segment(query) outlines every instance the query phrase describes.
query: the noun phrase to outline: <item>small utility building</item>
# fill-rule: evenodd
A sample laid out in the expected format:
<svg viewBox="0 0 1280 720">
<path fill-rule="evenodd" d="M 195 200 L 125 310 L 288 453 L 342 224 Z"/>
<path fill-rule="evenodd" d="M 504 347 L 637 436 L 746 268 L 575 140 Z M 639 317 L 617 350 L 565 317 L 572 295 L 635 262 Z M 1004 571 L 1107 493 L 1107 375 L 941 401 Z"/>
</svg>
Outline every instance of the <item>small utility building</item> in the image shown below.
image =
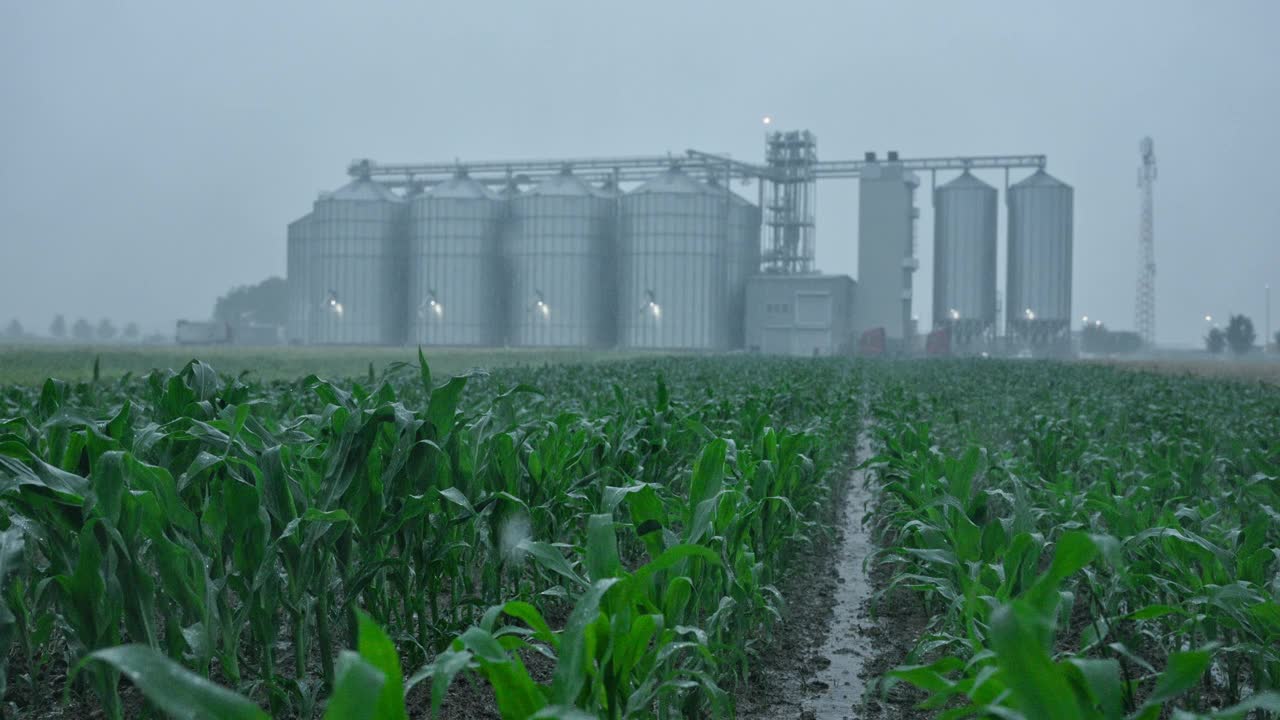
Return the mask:
<svg viewBox="0 0 1280 720">
<path fill-rule="evenodd" d="M 855 280 L 845 275 L 799 274 L 771 274 L 754 276 L 748 280 L 746 294 L 746 349 L 751 352 L 801 356 L 825 356 L 852 352 Z"/>
</svg>

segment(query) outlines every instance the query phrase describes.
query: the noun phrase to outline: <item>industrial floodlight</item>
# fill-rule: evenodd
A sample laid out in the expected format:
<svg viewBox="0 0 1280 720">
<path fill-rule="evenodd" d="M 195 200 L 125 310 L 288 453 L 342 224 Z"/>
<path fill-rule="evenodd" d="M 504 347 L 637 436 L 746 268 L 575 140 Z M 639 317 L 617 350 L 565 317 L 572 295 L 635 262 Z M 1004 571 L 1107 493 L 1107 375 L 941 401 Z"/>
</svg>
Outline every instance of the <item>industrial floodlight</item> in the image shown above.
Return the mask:
<svg viewBox="0 0 1280 720">
<path fill-rule="evenodd" d="M 340 316 L 343 314 L 344 310 L 343 304 L 341 302 L 336 291 L 331 289 L 329 290 L 325 301 L 325 305 L 330 311 L 335 313 Z"/>
<path fill-rule="evenodd" d="M 418 308 L 418 314 L 420 318 L 425 318 L 429 313 L 433 313 L 438 316 L 443 315 L 443 304 L 438 301 L 434 290 L 431 290 Z"/>
<path fill-rule="evenodd" d="M 545 300 L 541 290 L 535 290 L 536 301 L 535 302 L 534 307 L 544 318 L 549 317 L 550 311 L 549 305 Z"/>
<path fill-rule="evenodd" d="M 647 300 L 646 304 L 641 310 L 642 314 L 646 312 L 656 318 L 661 318 L 661 307 L 656 300 L 655 294 L 653 290 L 646 290 Z"/>
<path fill-rule="evenodd" d="M 961 316 L 960 317 L 960 312 L 956 309 L 953 308 L 949 310 L 950 317 L 954 321 L 959 320 Z"/>
<path fill-rule="evenodd" d="M 1027 320 L 1035 320 L 1035 313 L 1028 307 L 1024 312 L 1025 316 Z"/>
</svg>

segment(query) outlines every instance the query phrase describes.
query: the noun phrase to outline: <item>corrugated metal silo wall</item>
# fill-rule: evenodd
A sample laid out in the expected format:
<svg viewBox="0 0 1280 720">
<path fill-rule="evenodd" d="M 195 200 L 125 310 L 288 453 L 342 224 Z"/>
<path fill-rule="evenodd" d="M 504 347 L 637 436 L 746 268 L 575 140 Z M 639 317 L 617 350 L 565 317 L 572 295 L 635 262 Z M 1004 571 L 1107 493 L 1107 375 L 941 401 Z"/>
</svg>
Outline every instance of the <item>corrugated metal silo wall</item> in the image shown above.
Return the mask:
<svg viewBox="0 0 1280 720">
<path fill-rule="evenodd" d="M 992 187 L 970 177 L 969 182 L 943 185 L 935 191 L 933 323 L 938 327 L 952 324 L 953 311 L 959 315 L 959 322 L 984 330 L 995 325 L 996 314 L 997 256 L 997 191 Z"/>
<path fill-rule="evenodd" d="M 727 199 L 710 193 L 633 192 L 622 196 L 620 210 L 618 309 L 618 343 L 625 348 L 700 349 L 717 350 L 728 347 L 727 243 L 726 239 Z M 648 307 L 650 292 L 660 310 L 657 314 Z"/>
<path fill-rule="evenodd" d="M 286 268 L 286 279 L 288 291 L 288 309 L 286 339 L 289 343 L 308 343 L 306 330 L 309 283 L 308 277 L 309 261 L 307 254 L 310 248 L 309 222 L 311 218 L 311 213 L 289 224 L 287 229 Z"/>
<path fill-rule="evenodd" d="M 614 343 L 614 300 L 615 290 L 613 257 L 615 201 L 589 192 L 581 195 L 550 195 L 528 194 L 512 198 L 504 252 L 509 271 L 508 322 L 510 344 L 518 346 L 607 347 Z"/>
<path fill-rule="evenodd" d="M 307 338 L 309 342 L 325 344 L 401 344 L 404 336 L 401 308 L 403 303 L 403 252 L 405 204 L 399 201 L 339 199 L 329 197 L 316 201 L 310 225 L 308 290 L 304 308 L 310 315 Z M 332 294 L 337 304 L 328 302 Z"/>
<path fill-rule="evenodd" d="M 1012 332 L 1049 334 L 1069 327 L 1071 315 L 1073 220 L 1073 188 L 1038 172 L 1027 180 L 1010 187 L 1008 195 L 1008 250 L 1006 319 Z M 1031 310 L 1035 318 L 1029 324 L 1026 320 L 1026 310 Z"/>
<path fill-rule="evenodd" d="M 500 251 L 501 227 L 505 212 L 505 202 L 487 197 L 434 197 L 428 193 L 414 198 L 411 211 L 408 258 L 408 295 L 409 341 L 414 344 L 456 346 L 499 346 L 503 344 L 502 300 L 505 292 Z M 433 297 L 439 308 L 429 305 Z"/>
<path fill-rule="evenodd" d="M 729 233 L 730 243 L 728 269 L 728 309 L 730 329 L 729 338 L 730 348 L 745 348 L 746 287 L 748 278 L 760 272 L 761 211 L 758 207 L 744 200 L 732 199 L 732 205 L 729 215 Z"/>
</svg>

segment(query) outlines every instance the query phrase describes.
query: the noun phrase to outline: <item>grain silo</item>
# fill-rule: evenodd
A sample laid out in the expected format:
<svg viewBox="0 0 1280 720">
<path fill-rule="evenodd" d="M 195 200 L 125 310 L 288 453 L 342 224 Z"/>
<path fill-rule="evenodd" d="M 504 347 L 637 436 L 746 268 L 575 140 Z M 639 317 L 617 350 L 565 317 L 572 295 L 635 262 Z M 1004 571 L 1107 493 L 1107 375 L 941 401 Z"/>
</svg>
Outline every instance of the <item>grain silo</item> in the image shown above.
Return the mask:
<svg viewBox="0 0 1280 720">
<path fill-rule="evenodd" d="M 984 335 L 994 328 L 996 320 L 997 232 L 997 190 L 966 171 L 934 191 L 935 221 L 934 246 L 933 325 L 938 328 L 949 328 L 955 341 L 963 343 Z"/>
<path fill-rule="evenodd" d="M 403 303 L 403 239 L 405 203 L 387 188 L 367 178 L 358 178 L 346 186 L 317 200 L 308 224 L 306 246 L 301 274 L 306 280 L 306 290 L 300 312 L 306 319 L 306 342 L 325 344 L 398 344 L 404 341 L 402 313 L 398 312 Z"/>
<path fill-rule="evenodd" d="M 567 171 L 547 178 L 529 190 L 511 198 L 504 253 L 508 271 L 507 323 L 509 343 L 516 346 L 605 347 L 614 344 L 614 282 L 613 261 L 615 202 Z"/>
<path fill-rule="evenodd" d="M 727 273 L 726 283 L 729 323 L 729 346 L 735 348 L 745 347 L 746 286 L 748 278 L 760 273 L 760 254 L 761 213 L 758 207 L 734 192 L 726 190 L 714 180 L 707 184 L 714 190 L 727 195 L 730 205 L 728 213 L 728 242 L 726 267 Z"/>
<path fill-rule="evenodd" d="M 455 177 L 414 198 L 411 203 L 409 229 L 407 310 L 410 342 L 423 345 L 496 346 L 503 343 L 502 305 L 505 292 L 500 251 L 500 233 L 505 204 L 498 195 L 460 171 Z"/>
<path fill-rule="evenodd" d="M 1008 238 L 1006 319 L 1008 331 L 1036 344 L 1044 344 L 1069 330 L 1071 314 L 1073 215 L 1073 188 L 1040 170 L 1009 188 L 1008 195 Z"/>
<path fill-rule="evenodd" d="M 673 167 L 621 197 L 620 204 L 620 228 L 618 262 L 618 342 L 621 347 L 718 350 L 728 348 L 730 334 L 726 268 L 729 258 L 727 239 L 728 200 L 724 195 Z"/>
<path fill-rule="evenodd" d="M 313 215 L 309 213 L 288 225 L 287 230 L 286 265 L 286 279 L 288 296 L 286 342 L 293 344 L 303 344 L 309 342 L 307 335 L 307 325 L 311 312 L 319 307 L 319 303 L 309 303 L 309 260 L 310 242 L 309 225 Z"/>
</svg>

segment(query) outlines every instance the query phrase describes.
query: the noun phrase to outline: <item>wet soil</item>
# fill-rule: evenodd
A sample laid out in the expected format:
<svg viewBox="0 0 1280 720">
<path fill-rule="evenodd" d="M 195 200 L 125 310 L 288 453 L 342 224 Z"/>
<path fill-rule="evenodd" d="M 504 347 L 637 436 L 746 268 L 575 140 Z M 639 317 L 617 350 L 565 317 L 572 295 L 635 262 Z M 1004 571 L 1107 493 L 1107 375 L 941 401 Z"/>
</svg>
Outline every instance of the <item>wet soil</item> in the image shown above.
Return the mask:
<svg viewBox="0 0 1280 720">
<path fill-rule="evenodd" d="M 933 717 L 937 712 L 920 710 L 914 707 L 926 698 L 926 693 L 906 684 L 896 684 L 887 689 L 883 679 L 886 673 L 898 666 L 913 662 L 909 657 L 926 629 L 931 617 L 918 596 L 905 590 L 896 590 L 876 599 L 866 610 L 867 637 L 873 652 L 862 667 L 862 677 L 867 689 L 862 707 L 853 717 L 866 720 L 915 720 Z M 891 580 L 891 573 L 882 565 L 870 571 L 871 586 L 876 594 L 883 593 Z"/>
<path fill-rule="evenodd" d="M 786 579 L 779 585 L 786 603 L 783 623 L 776 627 L 775 634 L 760 657 L 755 660 L 748 681 L 738 689 L 736 700 L 738 717 L 765 720 L 799 717 L 811 692 L 810 685 L 826 660 L 816 652 L 826 640 L 833 615 L 834 600 L 838 587 L 835 560 L 840 540 L 838 536 L 821 540 L 801 551 L 785 571 Z"/>
<path fill-rule="evenodd" d="M 805 705 L 816 718 L 842 719 L 857 716 L 856 712 L 863 702 L 866 686 L 862 671 L 873 650 L 869 635 L 873 623 L 868 613 L 872 590 L 866 569 L 874 550 L 869 532 L 863 520 L 870 497 L 860 473 L 855 477 L 846 497 L 841 529 L 842 536 L 835 559 L 837 589 L 833 601 L 833 615 L 825 641 L 816 653 L 822 665 L 807 688 L 814 694 Z"/>
<path fill-rule="evenodd" d="M 782 588 L 788 604 L 785 622 L 754 670 L 748 686 L 738 694 L 738 717 L 754 720 L 821 720 L 830 719 L 913 720 L 931 717 L 933 713 L 915 709 L 925 694 L 906 685 L 896 685 L 886 691 L 880 681 L 886 672 L 905 662 L 928 624 L 929 615 L 918 598 L 905 590 L 883 594 L 892 577 L 884 568 L 871 565 L 870 559 L 876 549 L 870 528 L 863 522 L 875 495 L 863 472 L 854 472 L 830 519 L 838 530 L 830 541 L 815 544 L 799 559 Z M 860 443 L 859 457 L 868 457 L 871 449 L 865 441 Z"/>
</svg>

